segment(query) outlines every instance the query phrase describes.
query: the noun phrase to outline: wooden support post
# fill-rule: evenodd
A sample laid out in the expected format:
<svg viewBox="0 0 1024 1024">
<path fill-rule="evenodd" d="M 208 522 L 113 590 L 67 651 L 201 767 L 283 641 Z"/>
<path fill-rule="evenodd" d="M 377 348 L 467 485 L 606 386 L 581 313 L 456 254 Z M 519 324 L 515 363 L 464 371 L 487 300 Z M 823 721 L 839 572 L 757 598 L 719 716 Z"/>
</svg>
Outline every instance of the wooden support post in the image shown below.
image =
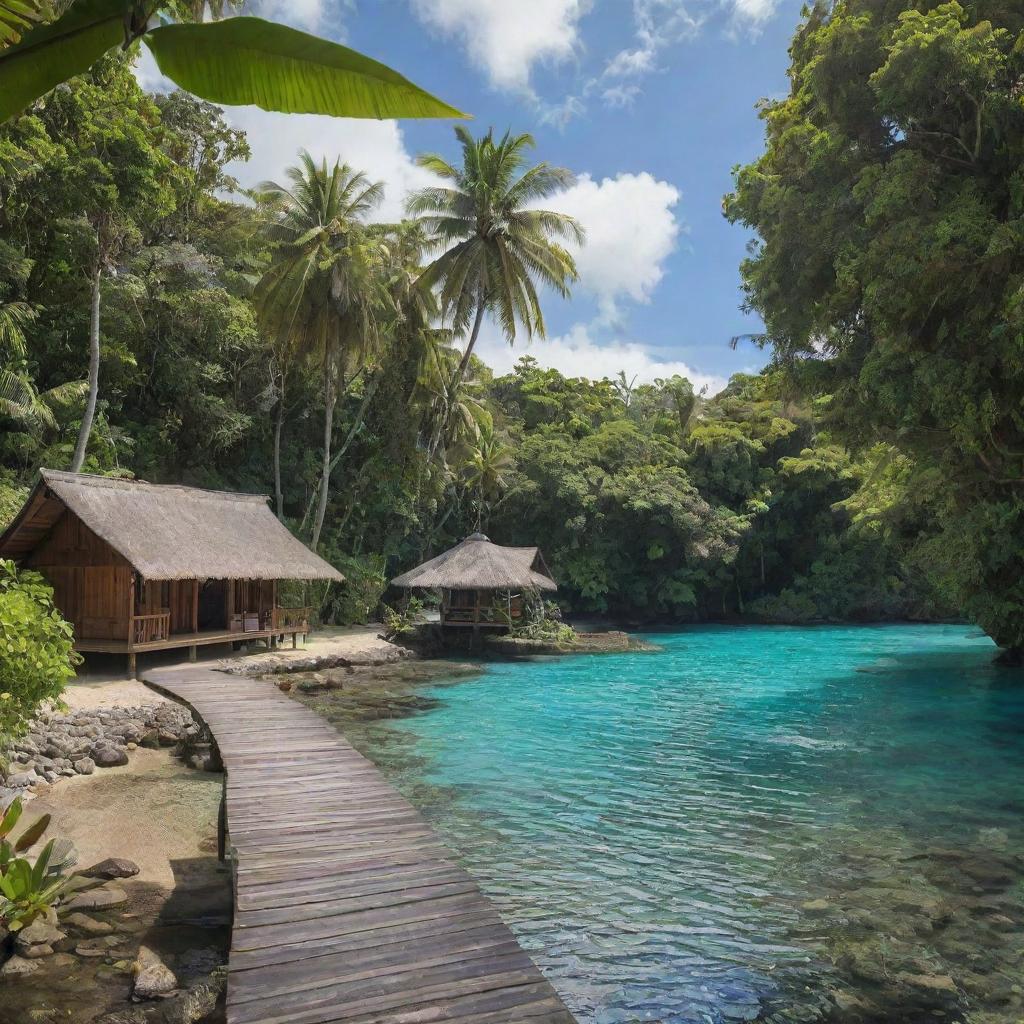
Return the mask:
<svg viewBox="0 0 1024 1024">
<path fill-rule="evenodd" d="M 292 650 L 297 649 L 298 645 L 298 633 L 293 631 L 292 638 Z"/>
<path fill-rule="evenodd" d="M 226 774 L 222 783 L 222 793 L 219 807 L 218 820 L 218 860 L 222 862 L 226 859 L 227 836 L 226 783 Z"/>
<path fill-rule="evenodd" d="M 127 678 L 133 681 L 136 677 L 136 656 L 134 652 L 129 652 L 128 657 Z"/>
<path fill-rule="evenodd" d="M 191 645 L 189 648 L 189 652 L 188 656 L 190 662 L 197 662 L 197 645 Z"/>
<path fill-rule="evenodd" d="M 192 619 L 192 632 L 197 634 L 198 630 L 199 591 L 199 581 L 197 578 L 193 583 Z M 195 660 L 193 657 L 191 660 Z"/>
</svg>

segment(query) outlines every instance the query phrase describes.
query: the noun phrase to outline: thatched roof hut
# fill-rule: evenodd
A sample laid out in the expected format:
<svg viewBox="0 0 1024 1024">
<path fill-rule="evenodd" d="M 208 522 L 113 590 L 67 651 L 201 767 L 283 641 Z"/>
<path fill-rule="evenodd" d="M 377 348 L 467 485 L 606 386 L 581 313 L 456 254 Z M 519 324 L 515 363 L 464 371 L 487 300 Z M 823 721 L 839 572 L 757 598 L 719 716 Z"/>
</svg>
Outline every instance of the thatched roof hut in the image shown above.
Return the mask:
<svg viewBox="0 0 1024 1024">
<path fill-rule="evenodd" d="M 309 631 L 310 607 L 283 607 L 279 600 L 279 581 L 342 580 L 341 574 L 292 535 L 269 509 L 267 496 L 213 491 L 42 469 L 41 478 L 12 524 L 0 537 L 0 555 L 42 572 L 53 587 L 55 604 L 73 627 L 78 651 L 126 653 L 133 674 L 136 653 L 186 646 L 195 658 L 197 646 L 260 639 L 272 645 L 291 633 L 293 646 Z"/>
<path fill-rule="evenodd" d="M 273 514 L 264 495 L 213 491 L 175 485 L 164 485 L 43 469 L 40 481 L 16 519 L 0 538 L 0 557 L 21 561 L 47 535 L 67 509 L 91 531 L 119 554 L 145 579 L 182 580 L 217 578 L 246 579 L 341 580 L 343 575 L 299 541 Z"/>
<path fill-rule="evenodd" d="M 392 580 L 398 587 L 453 590 L 528 590 L 555 591 L 558 587 L 549 572 L 538 547 L 507 547 L 494 544 L 483 533 L 474 533 L 454 547 Z"/>
</svg>

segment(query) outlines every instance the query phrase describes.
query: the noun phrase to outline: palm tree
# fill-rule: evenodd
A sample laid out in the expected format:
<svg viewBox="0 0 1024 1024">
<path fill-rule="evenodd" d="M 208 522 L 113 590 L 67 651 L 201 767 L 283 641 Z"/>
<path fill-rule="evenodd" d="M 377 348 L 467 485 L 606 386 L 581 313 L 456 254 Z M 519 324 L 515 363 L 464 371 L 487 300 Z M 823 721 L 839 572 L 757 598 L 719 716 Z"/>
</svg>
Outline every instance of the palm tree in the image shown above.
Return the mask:
<svg viewBox="0 0 1024 1024">
<path fill-rule="evenodd" d="M 581 245 L 585 233 L 576 221 L 565 214 L 530 207 L 530 203 L 547 198 L 570 185 L 576 180 L 570 171 L 543 162 L 525 169 L 527 151 L 535 144 L 530 134 L 506 135 L 496 142 L 491 131 L 477 140 L 461 125 L 454 130 L 462 148 L 462 166 L 457 168 L 435 153 L 419 156 L 417 163 L 445 180 L 443 185 L 421 189 L 408 198 L 408 213 L 420 217 L 443 252 L 424 271 L 425 282 L 440 286 L 440 307 L 457 335 L 470 334 L 458 368 L 456 384 L 465 376 L 486 311 L 494 315 L 510 345 L 515 340 L 517 324 L 529 335 L 545 336 L 545 324 L 536 285 L 546 285 L 565 298 L 578 275 L 572 255 L 556 241 L 565 238 Z"/>
<path fill-rule="evenodd" d="M 477 499 L 477 530 L 483 528 L 494 506 L 508 487 L 507 473 L 513 468 L 514 462 L 511 448 L 500 439 L 489 416 L 479 427 L 478 438 L 463 448 L 464 462 L 462 471 L 465 487 Z"/>
<path fill-rule="evenodd" d="M 379 340 L 381 312 L 388 300 L 382 268 L 386 252 L 379 237 L 365 229 L 365 219 L 383 198 L 383 185 L 337 160 L 330 170 L 325 159 L 318 165 L 305 150 L 300 155 L 300 166 L 288 168 L 289 188 L 270 181 L 260 185 L 257 195 L 272 211 L 266 233 L 278 246 L 272 263 L 259 282 L 255 294 L 257 311 L 277 350 L 315 361 L 322 370 L 325 408 L 321 481 L 311 540 L 314 549 L 318 545 L 328 502 L 334 413 L 340 386 L 366 362 Z"/>
</svg>

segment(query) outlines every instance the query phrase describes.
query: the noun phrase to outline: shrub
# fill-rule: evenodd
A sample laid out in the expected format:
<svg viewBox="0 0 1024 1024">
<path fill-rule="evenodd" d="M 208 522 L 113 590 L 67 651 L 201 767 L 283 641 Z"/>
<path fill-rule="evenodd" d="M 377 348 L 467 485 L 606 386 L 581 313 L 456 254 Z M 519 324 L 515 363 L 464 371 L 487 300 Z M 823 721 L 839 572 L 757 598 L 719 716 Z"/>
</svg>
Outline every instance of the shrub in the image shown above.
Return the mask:
<svg viewBox="0 0 1024 1024">
<path fill-rule="evenodd" d="M 423 606 L 423 601 L 416 597 L 411 597 L 403 611 L 396 610 L 385 604 L 381 605 L 385 630 L 384 635 L 386 640 L 391 640 L 413 631 L 422 618 Z"/>
<path fill-rule="evenodd" d="M 61 616 L 53 604 L 53 592 L 41 575 L 32 571 L 19 571 L 12 561 L 0 560 L 0 740 L 20 735 L 44 702 L 58 701 L 67 680 L 74 676 L 74 667 L 81 659 L 73 650 L 73 629 Z"/>
<path fill-rule="evenodd" d="M 33 860 L 21 855 L 40 839 L 49 825 L 50 815 L 44 815 L 23 831 L 17 839 L 7 839 L 20 818 L 23 807 L 20 799 L 16 799 L 0 817 L 0 920 L 13 932 L 29 925 L 38 917 L 51 918 L 55 904 L 76 892 L 100 884 L 102 880 L 90 880 L 67 872 L 73 862 L 70 857 L 70 845 L 65 840 L 60 851 L 56 840 L 51 839 Z"/>
</svg>

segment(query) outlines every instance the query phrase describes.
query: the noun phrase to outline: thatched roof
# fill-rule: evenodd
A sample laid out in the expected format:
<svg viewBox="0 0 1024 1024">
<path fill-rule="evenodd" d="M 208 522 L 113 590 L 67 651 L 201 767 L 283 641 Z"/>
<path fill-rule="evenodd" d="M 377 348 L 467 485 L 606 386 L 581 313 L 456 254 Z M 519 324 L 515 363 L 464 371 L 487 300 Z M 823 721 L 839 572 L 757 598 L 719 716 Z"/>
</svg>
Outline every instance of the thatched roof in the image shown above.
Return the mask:
<svg viewBox="0 0 1024 1024">
<path fill-rule="evenodd" d="M 206 490 L 176 485 L 161 485 L 43 469 L 41 479 L 16 519 L 0 539 L 0 556 L 18 560 L 29 554 L 46 536 L 66 508 L 123 557 L 146 579 L 343 579 L 341 574 L 292 535 L 270 510 L 267 496 Z"/>
<path fill-rule="evenodd" d="M 407 588 L 420 588 L 510 590 L 529 589 L 552 591 L 557 589 L 537 547 L 507 547 L 496 545 L 480 532 L 470 536 L 454 547 L 393 580 L 394 585 Z"/>
</svg>

